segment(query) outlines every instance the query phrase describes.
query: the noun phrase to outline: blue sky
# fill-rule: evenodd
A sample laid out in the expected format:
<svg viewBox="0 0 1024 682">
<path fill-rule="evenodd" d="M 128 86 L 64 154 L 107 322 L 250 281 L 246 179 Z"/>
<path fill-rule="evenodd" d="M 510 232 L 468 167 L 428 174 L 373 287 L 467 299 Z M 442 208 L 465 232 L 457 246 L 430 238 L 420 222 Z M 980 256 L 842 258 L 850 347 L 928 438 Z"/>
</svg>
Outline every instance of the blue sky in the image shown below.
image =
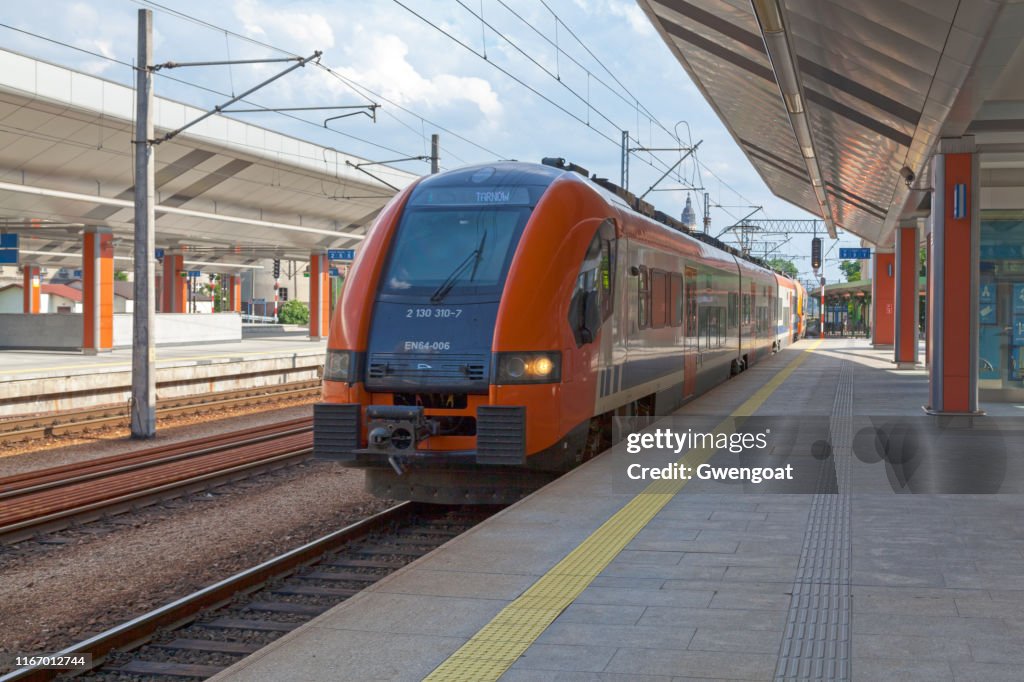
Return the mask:
<svg viewBox="0 0 1024 682">
<path fill-rule="evenodd" d="M 502 158 L 536 161 L 545 156 L 562 156 L 618 183 L 620 172 L 620 130 L 629 130 L 636 147 L 676 147 L 668 131 L 677 131 L 685 143 L 701 141 L 696 164 L 689 158 L 665 181 L 647 197 L 661 210 L 679 216 L 690 187 L 704 187 L 710 196 L 713 235 L 761 207 L 754 217 L 802 218 L 811 216 L 771 194 L 633 0 L 230 0 L 219 2 L 184 0 L 47 0 L 6 6 L 4 23 L 102 55 L 98 57 L 0 27 L 0 46 L 128 83 L 132 70 L 111 60 L 134 62 L 138 8 L 154 10 L 156 62 L 280 57 L 284 54 L 251 41 L 303 56 L 322 49 L 322 62 L 335 73 L 308 66 L 252 96 L 251 100 L 265 106 L 319 106 L 381 104 L 376 123 L 361 115 L 331 122 L 325 130 L 321 112 L 299 112 L 305 123 L 277 114 L 251 114 L 250 121 L 377 161 L 428 154 L 430 133 L 441 133 L 442 165 L 447 168 Z M 169 74 L 188 83 L 156 79 L 158 95 L 210 107 L 226 99 L 221 93 L 240 92 L 282 68 L 279 64 L 174 70 Z M 679 157 L 677 152 L 660 152 L 657 158 L 635 153 L 630 164 L 630 190 L 641 194 Z M 810 277 L 809 238 L 796 237 L 778 251 L 794 258 L 803 276 Z M 414 173 L 428 172 L 424 161 L 395 164 Z M 699 215 L 703 192 L 689 191 Z M 833 260 L 825 273 L 835 282 L 839 271 Z M 843 246 L 858 245 L 847 235 Z"/>
</svg>

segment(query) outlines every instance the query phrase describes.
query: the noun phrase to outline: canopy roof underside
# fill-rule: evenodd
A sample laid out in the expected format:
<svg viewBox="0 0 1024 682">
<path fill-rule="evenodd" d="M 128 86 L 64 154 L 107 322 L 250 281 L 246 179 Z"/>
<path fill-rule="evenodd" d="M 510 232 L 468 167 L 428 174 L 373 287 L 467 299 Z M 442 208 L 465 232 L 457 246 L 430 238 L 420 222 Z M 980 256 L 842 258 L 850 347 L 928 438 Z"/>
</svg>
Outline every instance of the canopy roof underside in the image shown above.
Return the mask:
<svg viewBox="0 0 1024 682">
<path fill-rule="evenodd" d="M 749 0 L 637 0 L 658 31 L 773 193 L 872 243 L 886 244 L 897 221 L 913 216 L 930 180 L 927 163 L 940 138 L 974 134 L 981 147 L 1024 141 L 1024 3 L 998 0 L 777 0 L 802 96 L 830 216 L 824 216 L 785 104 L 759 22 Z M 1001 155 L 997 163 L 1024 166 L 1021 153 L 1015 157 Z M 900 171 L 907 166 L 917 177 L 909 188 Z"/>
<path fill-rule="evenodd" d="M 156 246 L 184 250 L 191 262 L 244 265 L 269 257 L 304 259 L 319 249 L 356 246 L 375 216 L 397 190 L 413 181 L 414 175 L 374 164 L 365 168 L 376 178 L 354 167 L 365 160 L 217 114 L 155 148 Z M 129 87 L 9 52 L 0 51 L 0 229 L 21 234 L 22 261 L 50 265 L 78 265 L 84 226 L 108 227 L 114 232 L 116 254 L 131 256 L 134 225 L 134 91 Z M 154 113 L 157 135 L 177 128 L 206 112 L 171 100 L 155 98 Z"/>
</svg>

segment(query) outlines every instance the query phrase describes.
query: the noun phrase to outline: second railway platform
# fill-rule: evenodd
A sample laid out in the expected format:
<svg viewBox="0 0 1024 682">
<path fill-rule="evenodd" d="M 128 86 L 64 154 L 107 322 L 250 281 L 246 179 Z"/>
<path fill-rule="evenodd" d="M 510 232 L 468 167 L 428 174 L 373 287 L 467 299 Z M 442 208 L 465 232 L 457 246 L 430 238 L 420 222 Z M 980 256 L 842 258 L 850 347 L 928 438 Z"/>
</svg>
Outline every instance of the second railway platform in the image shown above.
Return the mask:
<svg viewBox="0 0 1024 682">
<path fill-rule="evenodd" d="M 730 432 L 771 429 L 768 462 L 794 465 L 797 487 L 702 480 L 631 483 L 625 471 L 634 458 L 623 443 L 224 672 L 216 680 L 377 680 L 832 679 L 979 680 L 1018 679 L 1024 633 L 1024 507 L 1019 406 L 986 404 L 987 417 L 942 420 L 925 415 L 920 406 L 928 376 L 921 370 L 901 371 L 863 340 L 802 341 L 650 427 Z M 751 463 L 741 454 L 697 448 L 664 456 L 695 466 L 703 462 L 723 470 Z"/>
</svg>

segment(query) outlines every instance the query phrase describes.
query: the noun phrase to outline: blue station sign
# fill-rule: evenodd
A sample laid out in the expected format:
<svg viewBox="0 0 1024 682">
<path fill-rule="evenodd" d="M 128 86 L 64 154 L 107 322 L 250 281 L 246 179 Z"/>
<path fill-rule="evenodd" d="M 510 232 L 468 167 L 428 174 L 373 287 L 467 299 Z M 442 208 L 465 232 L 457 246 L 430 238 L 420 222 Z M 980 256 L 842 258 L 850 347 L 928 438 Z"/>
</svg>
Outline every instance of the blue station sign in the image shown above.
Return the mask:
<svg viewBox="0 0 1024 682">
<path fill-rule="evenodd" d="M 5 233 L 0 235 L 0 264 L 18 264 L 19 235 L 15 233 Z"/>
<path fill-rule="evenodd" d="M 328 260 L 333 261 L 350 261 L 354 260 L 355 254 L 355 249 L 329 249 L 327 253 L 328 255 Z"/>
<path fill-rule="evenodd" d="M 839 258 L 845 260 L 867 260 L 871 258 L 871 248 L 841 248 L 839 250 Z"/>
</svg>

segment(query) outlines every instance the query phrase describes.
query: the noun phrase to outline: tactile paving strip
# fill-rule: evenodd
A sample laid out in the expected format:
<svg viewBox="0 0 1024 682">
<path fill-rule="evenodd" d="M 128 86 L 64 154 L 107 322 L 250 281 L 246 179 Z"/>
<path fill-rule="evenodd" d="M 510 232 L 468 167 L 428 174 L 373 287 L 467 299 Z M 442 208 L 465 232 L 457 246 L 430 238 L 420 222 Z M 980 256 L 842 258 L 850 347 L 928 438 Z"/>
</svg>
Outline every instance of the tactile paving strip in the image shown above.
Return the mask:
<svg viewBox="0 0 1024 682">
<path fill-rule="evenodd" d="M 850 581 L 852 548 L 850 478 L 853 438 L 853 372 L 849 361 L 844 361 L 841 365 L 830 426 L 831 455 L 821 467 L 803 543 L 775 673 L 775 680 L 849 680 L 851 676 L 850 654 L 851 646 L 851 592 Z"/>
<path fill-rule="evenodd" d="M 687 481 L 660 480 L 653 482 L 604 523 L 520 596 L 505 607 L 467 642 L 426 677 L 425 682 L 485 682 L 498 680 L 544 631 L 630 542 L 635 536 L 684 486 Z M 713 430 L 718 433 L 732 433 L 735 428 L 735 418 L 751 416 L 818 346 L 820 341 L 806 349 L 742 404 L 724 421 Z M 692 467 L 710 459 L 716 450 L 705 448 L 688 450 L 679 462 Z"/>
</svg>

